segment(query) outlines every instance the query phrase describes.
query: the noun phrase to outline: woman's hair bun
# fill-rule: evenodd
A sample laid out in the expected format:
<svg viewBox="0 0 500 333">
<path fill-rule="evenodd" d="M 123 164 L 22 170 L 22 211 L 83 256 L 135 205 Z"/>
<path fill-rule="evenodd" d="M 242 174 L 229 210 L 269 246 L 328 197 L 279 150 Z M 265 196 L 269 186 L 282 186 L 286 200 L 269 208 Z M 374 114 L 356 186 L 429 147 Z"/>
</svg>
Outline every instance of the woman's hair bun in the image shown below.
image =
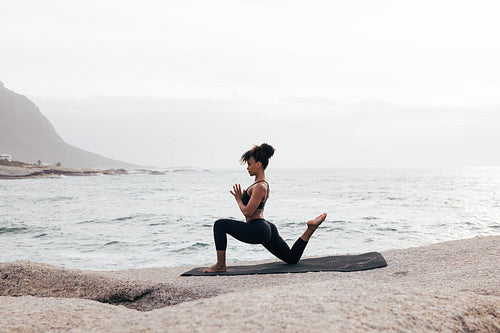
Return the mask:
<svg viewBox="0 0 500 333">
<path fill-rule="evenodd" d="M 252 149 L 248 151 L 243 154 L 240 160 L 241 164 L 247 162 L 250 158 L 254 158 L 256 162 L 261 162 L 264 169 L 266 169 L 267 166 L 269 162 L 269 158 L 273 156 L 274 154 L 275 149 L 270 145 L 266 143 L 264 143 L 259 146 L 255 145 Z"/>
<path fill-rule="evenodd" d="M 263 143 L 258 147 L 261 151 L 262 149 L 263 154 L 268 158 L 272 157 L 274 153 L 275 149 L 270 145 L 266 143 Z"/>
</svg>

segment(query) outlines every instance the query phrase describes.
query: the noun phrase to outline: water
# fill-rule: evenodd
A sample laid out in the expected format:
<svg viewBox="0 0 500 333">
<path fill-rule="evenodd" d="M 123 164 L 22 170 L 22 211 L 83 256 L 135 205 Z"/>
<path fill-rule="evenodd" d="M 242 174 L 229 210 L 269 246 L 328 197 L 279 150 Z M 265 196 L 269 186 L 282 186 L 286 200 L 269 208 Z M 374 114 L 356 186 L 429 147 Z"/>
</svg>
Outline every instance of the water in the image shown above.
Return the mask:
<svg viewBox="0 0 500 333">
<path fill-rule="evenodd" d="M 0 262 L 23 259 L 54 264 L 70 268 L 105 270 L 136 268 L 212 264 L 215 259 L 212 231 L 213 221 L 219 218 L 243 219 L 229 191 L 233 183 L 252 184 L 243 167 L 237 171 L 196 171 L 168 172 L 164 175 L 137 174 L 125 176 L 69 177 L 48 179 L 0 180 Z M 420 246 L 443 241 L 480 236 L 500 234 L 500 168 L 423 169 L 419 170 L 371 169 L 279 170 L 270 168 L 267 174 L 271 187 L 271 196 L 266 205 L 265 217 L 276 224 L 283 238 L 291 244 L 305 229 L 305 221 L 324 212 L 329 212 L 327 220 L 315 234 L 308 245 L 305 255 L 342 254 Z M 262 246 L 241 243 L 228 237 L 228 262 L 273 258 Z"/>
</svg>

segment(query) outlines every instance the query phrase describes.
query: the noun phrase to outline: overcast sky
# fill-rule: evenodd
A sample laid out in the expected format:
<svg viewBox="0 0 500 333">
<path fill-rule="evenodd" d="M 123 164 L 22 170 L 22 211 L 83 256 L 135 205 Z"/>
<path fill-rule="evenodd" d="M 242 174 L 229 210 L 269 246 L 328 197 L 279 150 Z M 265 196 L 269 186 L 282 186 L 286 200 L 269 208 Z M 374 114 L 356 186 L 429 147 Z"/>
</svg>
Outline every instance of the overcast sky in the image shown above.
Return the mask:
<svg viewBox="0 0 500 333">
<path fill-rule="evenodd" d="M 237 159 L 244 149 L 264 140 L 275 144 L 282 154 L 276 156 L 278 166 L 297 163 L 305 166 L 435 164 L 453 165 L 500 164 L 498 149 L 500 121 L 500 1 L 382 1 L 117 1 L 6 1 L 0 0 L 0 79 L 8 88 L 32 98 L 67 142 L 108 156 L 140 164 L 205 166 L 207 158 L 216 158 L 219 167 Z M 208 155 L 209 147 L 225 144 L 228 150 Z"/>
</svg>

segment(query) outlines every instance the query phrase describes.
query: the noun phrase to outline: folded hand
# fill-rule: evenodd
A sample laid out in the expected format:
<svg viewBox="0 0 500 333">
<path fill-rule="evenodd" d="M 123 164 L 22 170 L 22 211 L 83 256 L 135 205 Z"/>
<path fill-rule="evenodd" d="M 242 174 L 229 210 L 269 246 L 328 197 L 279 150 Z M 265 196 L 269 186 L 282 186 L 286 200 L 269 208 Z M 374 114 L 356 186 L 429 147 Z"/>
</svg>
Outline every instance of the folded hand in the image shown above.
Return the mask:
<svg viewBox="0 0 500 333">
<path fill-rule="evenodd" d="M 241 200 L 243 194 L 241 189 L 241 185 L 240 184 L 237 184 L 233 185 L 233 190 L 229 192 L 235 197 L 235 198 L 237 201 Z"/>
</svg>

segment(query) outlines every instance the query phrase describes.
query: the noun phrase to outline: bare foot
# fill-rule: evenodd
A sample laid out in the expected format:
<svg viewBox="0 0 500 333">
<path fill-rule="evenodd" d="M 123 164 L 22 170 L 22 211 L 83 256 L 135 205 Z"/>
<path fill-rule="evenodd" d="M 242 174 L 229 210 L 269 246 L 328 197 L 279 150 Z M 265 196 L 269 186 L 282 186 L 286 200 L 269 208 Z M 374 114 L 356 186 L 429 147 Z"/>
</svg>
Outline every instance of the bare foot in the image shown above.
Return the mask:
<svg viewBox="0 0 500 333">
<path fill-rule="evenodd" d="M 307 226 L 309 230 L 314 231 L 317 229 L 326 218 L 327 214 L 325 212 L 317 217 L 307 222 Z"/>
<path fill-rule="evenodd" d="M 216 264 L 202 271 L 205 273 L 220 272 L 224 272 L 226 271 L 226 267 L 227 266 L 223 265 L 224 266 Z"/>
</svg>

